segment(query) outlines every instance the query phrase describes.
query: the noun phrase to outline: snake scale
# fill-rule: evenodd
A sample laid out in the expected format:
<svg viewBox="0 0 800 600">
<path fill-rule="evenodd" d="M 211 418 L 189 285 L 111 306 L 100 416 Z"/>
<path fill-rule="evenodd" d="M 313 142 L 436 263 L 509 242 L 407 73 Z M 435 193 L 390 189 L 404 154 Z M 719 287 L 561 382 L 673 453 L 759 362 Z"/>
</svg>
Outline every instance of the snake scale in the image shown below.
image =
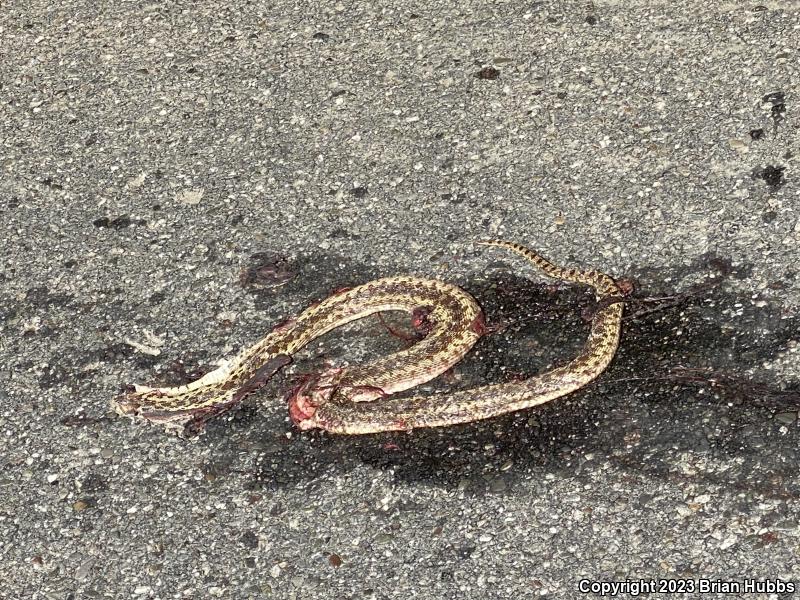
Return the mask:
<svg viewBox="0 0 800 600">
<path fill-rule="evenodd" d="M 409 311 L 415 324 L 426 336 L 412 347 L 362 365 L 337 368 L 306 377 L 288 395 L 290 419 L 302 430 L 317 428 L 340 434 L 360 434 L 452 425 L 480 420 L 535 406 L 576 391 L 597 377 L 610 363 L 618 347 L 622 317 L 621 289 L 609 275 L 593 270 L 562 269 L 518 243 L 496 240 L 478 243 L 507 249 L 523 257 L 549 277 L 593 287 L 598 302 L 588 339 L 580 353 L 565 365 L 523 380 L 425 396 L 393 398 L 389 395 L 406 390 L 436 377 L 461 360 L 485 331 L 483 313 L 474 298 L 459 288 L 441 281 L 407 276 L 386 277 L 334 294 L 272 330 L 266 337 L 199 379 L 183 386 L 154 388 L 138 385 L 112 400 L 112 406 L 118 413 L 158 423 L 181 432 L 199 428 L 210 418 L 236 405 L 291 361 L 291 356 L 312 340 L 344 324 L 381 311 Z"/>
</svg>

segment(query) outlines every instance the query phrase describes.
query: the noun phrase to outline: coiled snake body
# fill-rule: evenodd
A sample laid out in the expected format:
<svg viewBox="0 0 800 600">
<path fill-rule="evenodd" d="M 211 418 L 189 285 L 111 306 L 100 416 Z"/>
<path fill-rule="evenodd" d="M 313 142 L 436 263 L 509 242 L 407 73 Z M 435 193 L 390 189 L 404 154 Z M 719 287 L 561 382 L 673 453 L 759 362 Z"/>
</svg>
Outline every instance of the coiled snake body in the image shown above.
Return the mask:
<svg viewBox="0 0 800 600">
<path fill-rule="evenodd" d="M 481 244 L 505 248 L 526 258 L 549 277 L 593 286 L 599 303 L 591 324 L 590 336 L 581 352 L 569 363 L 528 379 L 421 397 L 386 398 L 391 394 L 412 388 L 439 375 L 460 360 L 485 331 L 482 311 L 474 299 L 463 290 L 441 281 L 404 276 L 379 279 L 333 295 L 284 324 L 222 366 L 185 386 L 161 388 L 138 386 L 111 401 L 117 412 L 182 430 L 199 426 L 207 419 L 237 404 L 243 397 L 259 388 L 276 372 L 291 361 L 291 356 L 312 340 L 337 327 L 376 312 L 395 310 L 411 312 L 414 323 L 428 331 L 425 338 L 410 348 L 360 366 L 333 369 L 305 379 L 289 396 L 289 413 L 299 429 L 321 428 L 335 433 L 358 434 L 458 424 L 488 418 L 541 404 L 573 392 L 593 380 L 608 366 L 618 346 L 622 314 L 621 291 L 612 278 L 595 270 L 561 269 L 522 245 L 504 241 L 488 241 Z"/>
</svg>

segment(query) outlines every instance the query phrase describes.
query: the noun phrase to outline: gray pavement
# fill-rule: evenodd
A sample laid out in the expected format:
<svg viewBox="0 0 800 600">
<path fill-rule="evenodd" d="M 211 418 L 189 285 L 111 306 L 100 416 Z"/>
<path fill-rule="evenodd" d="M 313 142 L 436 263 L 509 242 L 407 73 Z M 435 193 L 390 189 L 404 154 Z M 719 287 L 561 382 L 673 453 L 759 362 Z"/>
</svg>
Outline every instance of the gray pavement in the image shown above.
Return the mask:
<svg viewBox="0 0 800 600">
<path fill-rule="evenodd" d="M 704 582 L 758 583 L 750 598 L 784 598 L 800 578 L 799 280 L 800 198 L 797 183 L 800 6 L 795 2 L 305 2 L 55 2 L 11 0 L 0 3 L 0 336 L 0 598 L 118 598 L 584 598 L 579 582 L 654 581 L 669 592 L 648 597 L 724 597 L 699 591 Z M 599 268 L 638 285 L 630 304 L 620 351 L 610 370 L 586 389 L 535 410 L 450 429 L 353 437 L 300 433 L 290 424 L 282 397 L 296 376 L 336 362 L 365 360 L 402 346 L 372 319 L 313 343 L 290 368 L 239 409 L 211 423 L 205 434 L 188 442 L 111 413 L 108 402 L 126 383 L 176 382 L 255 341 L 276 323 L 340 287 L 403 271 L 457 282 L 476 296 L 500 331 L 483 339 L 453 373 L 425 390 L 464 388 L 534 373 L 570 359 L 584 342 L 593 301 L 586 290 L 550 283 L 512 257 L 471 244 L 489 236 L 527 243 L 558 263 Z"/>
</svg>

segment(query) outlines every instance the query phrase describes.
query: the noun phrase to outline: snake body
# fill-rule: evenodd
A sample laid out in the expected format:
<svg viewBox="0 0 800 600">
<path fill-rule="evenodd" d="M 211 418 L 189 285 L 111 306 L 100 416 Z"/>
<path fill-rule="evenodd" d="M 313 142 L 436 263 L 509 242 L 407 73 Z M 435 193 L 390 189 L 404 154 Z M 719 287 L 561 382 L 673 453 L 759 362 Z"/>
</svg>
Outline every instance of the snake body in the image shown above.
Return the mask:
<svg viewBox="0 0 800 600">
<path fill-rule="evenodd" d="M 204 420 L 237 404 L 244 396 L 256 390 L 278 370 L 291 361 L 291 356 L 312 340 L 344 324 L 377 312 L 395 310 L 410 312 L 415 322 L 426 330 L 426 336 L 412 347 L 360 366 L 333 369 L 307 378 L 289 394 L 289 415 L 301 430 L 320 428 L 336 433 L 357 434 L 445 426 L 488 418 L 538 405 L 575 391 L 597 377 L 610 363 L 618 346 L 622 315 L 621 290 L 610 276 L 594 270 L 561 269 L 522 245 L 504 241 L 488 241 L 481 244 L 504 248 L 521 255 L 549 277 L 593 287 L 599 303 L 591 324 L 590 336 L 581 352 L 570 363 L 522 381 L 490 385 L 466 390 L 420 397 L 396 398 L 385 397 L 432 379 L 459 361 L 485 332 L 483 315 L 476 301 L 460 288 L 440 281 L 406 276 L 379 279 L 333 295 L 301 312 L 296 318 L 277 327 L 263 339 L 203 377 L 184 386 L 155 388 L 140 385 L 112 400 L 112 405 L 119 413 L 181 429 Z"/>
</svg>

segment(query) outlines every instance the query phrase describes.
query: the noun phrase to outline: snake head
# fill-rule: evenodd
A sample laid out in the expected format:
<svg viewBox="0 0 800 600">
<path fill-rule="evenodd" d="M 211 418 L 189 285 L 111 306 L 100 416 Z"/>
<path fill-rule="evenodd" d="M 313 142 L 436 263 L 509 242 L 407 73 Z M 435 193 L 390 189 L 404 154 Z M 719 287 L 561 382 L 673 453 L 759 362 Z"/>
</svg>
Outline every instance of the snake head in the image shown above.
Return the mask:
<svg viewBox="0 0 800 600">
<path fill-rule="evenodd" d="M 119 415 L 138 418 L 163 426 L 168 431 L 173 432 L 182 437 L 191 437 L 201 432 L 209 419 L 228 407 L 224 405 L 209 406 L 198 409 L 178 409 L 165 403 L 164 399 L 169 397 L 157 388 L 151 388 L 147 386 L 134 385 L 126 387 L 125 391 L 112 400 L 111 406 Z"/>
<path fill-rule="evenodd" d="M 148 404 L 148 398 L 158 398 L 160 395 L 157 389 L 138 385 L 125 386 L 123 393 L 115 397 L 111 402 L 112 408 L 119 414 L 125 416 L 138 416 L 143 407 Z"/>
</svg>

